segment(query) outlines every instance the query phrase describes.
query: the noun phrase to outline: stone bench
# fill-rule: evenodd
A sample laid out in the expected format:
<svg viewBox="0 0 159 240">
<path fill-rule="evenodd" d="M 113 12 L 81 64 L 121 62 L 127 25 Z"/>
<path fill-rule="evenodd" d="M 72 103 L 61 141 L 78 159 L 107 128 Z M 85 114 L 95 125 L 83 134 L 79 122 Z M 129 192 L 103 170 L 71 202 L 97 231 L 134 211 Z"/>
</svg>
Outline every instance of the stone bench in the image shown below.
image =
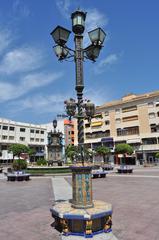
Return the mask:
<svg viewBox="0 0 159 240">
<path fill-rule="evenodd" d="M 107 165 L 102 167 L 104 171 L 105 170 L 110 171 L 114 169 L 114 167 L 110 165 Z"/>
<path fill-rule="evenodd" d="M 92 178 L 105 178 L 107 173 L 104 171 L 95 171 L 97 172 L 92 172 Z"/>
<path fill-rule="evenodd" d="M 30 179 L 30 174 L 16 174 L 12 173 L 14 174 L 7 174 L 7 180 L 10 181 L 29 181 Z"/>
<path fill-rule="evenodd" d="M 121 169 L 123 168 L 119 168 L 117 169 L 118 173 L 123 174 L 121 173 L 126 174 L 128 174 L 133 173 L 133 169 L 131 168 L 125 168 Z"/>
</svg>

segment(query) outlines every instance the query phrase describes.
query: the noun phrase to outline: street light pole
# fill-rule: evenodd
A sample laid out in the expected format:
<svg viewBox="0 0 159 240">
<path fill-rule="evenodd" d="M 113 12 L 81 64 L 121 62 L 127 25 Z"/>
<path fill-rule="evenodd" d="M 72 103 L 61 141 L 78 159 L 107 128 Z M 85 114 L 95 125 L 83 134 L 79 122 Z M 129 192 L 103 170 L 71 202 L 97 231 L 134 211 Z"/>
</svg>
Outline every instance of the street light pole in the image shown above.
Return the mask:
<svg viewBox="0 0 159 240">
<path fill-rule="evenodd" d="M 83 91 L 84 87 L 83 74 L 83 49 L 82 45 L 83 41 L 83 36 L 81 35 L 77 35 L 76 33 L 75 38 L 75 57 L 76 75 L 76 84 L 75 89 L 77 93 L 77 98 L 78 102 L 77 104 L 78 110 L 77 117 L 78 135 L 78 144 L 82 165 L 84 165 L 83 147 L 84 145 L 84 128 L 83 109 Z"/>
<path fill-rule="evenodd" d="M 106 232 L 111 231 L 111 219 L 112 209 L 111 204 L 99 201 L 93 201 L 92 186 L 92 176 L 91 172 L 92 168 L 91 165 L 84 162 L 84 119 L 88 119 L 89 124 L 95 113 L 95 105 L 88 100 L 83 101 L 84 80 L 83 73 L 83 63 L 84 59 L 88 59 L 94 62 L 98 57 L 104 41 L 106 34 L 101 28 L 97 28 L 89 32 L 89 37 L 92 43 L 87 48 L 83 48 L 83 35 L 85 28 L 86 13 L 82 11 L 78 10 L 71 14 L 72 24 L 72 30 L 74 34 L 75 49 L 73 50 L 66 46 L 71 31 L 59 26 L 56 27 L 51 33 L 54 40 L 57 45 L 54 46 L 55 53 L 60 61 L 73 57 L 75 63 L 76 81 L 75 88 L 77 96 L 77 101 L 71 98 L 69 100 L 65 101 L 66 111 L 69 118 L 73 117 L 77 118 L 78 132 L 78 156 L 77 160 L 78 164 L 74 164 L 71 166 L 72 174 L 72 201 L 65 203 L 59 203 L 54 206 L 51 211 L 57 225 L 62 231 L 65 236 L 70 234 L 88 237 L 92 237 L 95 232 Z"/>
<path fill-rule="evenodd" d="M 104 41 L 106 34 L 101 28 L 97 28 L 89 32 L 88 31 L 89 37 L 92 43 L 86 48 L 83 48 L 83 35 L 85 28 L 85 21 L 87 13 L 82 11 L 79 10 L 79 9 L 71 14 L 72 24 L 72 30 L 74 34 L 75 49 L 73 50 L 67 47 L 66 44 L 70 34 L 72 32 L 58 25 L 51 33 L 52 37 L 57 45 L 54 46 L 55 53 L 60 61 L 64 60 L 68 58 L 74 57 L 75 64 L 76 78 L 76 83 L 75 88 L 77 95 L 77 102 L 73 99 L 65 101 L 66 107 L 66 111 L 69 117 L 77 117 L 78 133 L 78 147 L 79 151 L 78 162 L 80 161 L 84 167 L 84 119 L 90 120 L 93 116 L 95 112 L 95 108 L 94 104 L 89 101 L 85 103 L 83 101 L 84 79 L 83 81 L 83 63 L 84 59 L 88 59 L 95 62 L 98 57 Z M 77 109 L 77 115 L 76 112 L 76 107 Z"/>
</svg>

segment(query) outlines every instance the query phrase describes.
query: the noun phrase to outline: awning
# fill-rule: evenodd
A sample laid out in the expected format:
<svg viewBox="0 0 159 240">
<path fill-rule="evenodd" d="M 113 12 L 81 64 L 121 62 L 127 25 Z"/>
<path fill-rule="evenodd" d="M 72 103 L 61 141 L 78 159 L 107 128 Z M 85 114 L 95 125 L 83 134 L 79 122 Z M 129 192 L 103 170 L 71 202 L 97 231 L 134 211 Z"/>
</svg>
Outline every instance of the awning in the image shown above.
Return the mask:
<svg viewBox="0 0 159 240">
<path fill-rule="evenodd" d="M 102 137 L 101 142 L 113 142 L 113 138 L 103 138 Z"/>
<path fill-rule="evenodd" d="M 93 122 L 91 123 L 91 127 L 100 126 L 104 123 L 101 121 L 97 121 L 99 122 Z"/>
<path fill-rule="evenodd" d="M 135 143 L 141 143 L 141 139 L 137 138 L 138 139 L 128 139 L 127 142 L 128 144 Z"/>
</svg>

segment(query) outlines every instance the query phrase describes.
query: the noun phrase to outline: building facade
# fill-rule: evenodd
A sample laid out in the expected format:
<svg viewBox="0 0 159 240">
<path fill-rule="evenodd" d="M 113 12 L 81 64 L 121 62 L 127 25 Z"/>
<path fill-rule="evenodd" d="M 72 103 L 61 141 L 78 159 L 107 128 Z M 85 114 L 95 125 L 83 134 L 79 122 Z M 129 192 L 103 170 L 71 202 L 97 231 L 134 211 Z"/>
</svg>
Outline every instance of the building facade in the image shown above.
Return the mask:
<svg viewBox="0 0 159 240">
<path fill-rule="evenodd" d="M 86 120 L 84 125 L 85 135 L 85 143 L 88 147 L 95 148 L 100 145 L 104 145 L 110 148 L 113 154 L 116 145 L 119 143 L 127 143 L 133 146 L 134 150 L 134 154 L 136 161 L 142 163 L 143 161 L 151 163 L 156 161 L 155 155 L 159 150 L 159 90 L 154 92 L 148 93 L 140 95 L 130 94 L 117 101 L 109 102 L 97 107 L 95 116 L 92 120 L 91 124 Z"/>
<path fill-rule="evenodd" d="M 74 145 L 74 120 L 70 120 L 66 119 L 64 121 L 64 128 L 65 142 L 65 146 L 72 145 Z"/>
<path fill-rule="evenodd" d="M 44 124 L 38 125 L 40 124 L 35 124 L 25 123 L 13 121 L 8 119 L 0 118 L 0 162 L 4 162 L 12 160 L 13 156 L 12 155 L 8 150 L 10 145 L 13 144 L 18 143 L 26 145 L 34 149 L 36 153 L 35 156 L 37 159 L 41 157 L 48 159 L 48 133 L 53 132 L 54 131 L 52 122 Z M 62 157 L 60 154 L 60 158 L 64 159 L 65 151 L 65 145 L 71 144 L 74 144 L 74 125 L 73 121 L 69 121 L 65 119 L 57 119 L 57 132 L 60 132 L 62 136 L 61 138 L 62 150 Z M 66 144 L 65 143 L 66 140 Z"/>
<path fill-rule="evenodd" d="M 0 146 L 1 160 L 5 161 L 10 159 L 10 155 L 8 151 L 10 145 L 16 143 L 18 143 L 26 145 L 30 147 L 31 148 L 35 149 L 37 158 L 39 156 L 43 157 L 46 153 L 47 135 L 47 128 L 42 126 L 43 125 L 38 125 L 26 123 L 16 122 L 11 120 L 0 118 Z"/>
</svg>

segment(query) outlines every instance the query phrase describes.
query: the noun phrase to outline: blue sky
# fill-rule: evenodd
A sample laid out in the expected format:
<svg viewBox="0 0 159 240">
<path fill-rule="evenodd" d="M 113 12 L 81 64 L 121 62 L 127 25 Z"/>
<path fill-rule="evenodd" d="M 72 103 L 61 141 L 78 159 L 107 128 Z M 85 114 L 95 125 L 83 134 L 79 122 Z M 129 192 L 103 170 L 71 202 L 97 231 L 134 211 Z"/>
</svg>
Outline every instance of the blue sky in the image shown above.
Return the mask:
<svg viewBox="0 0 159 240">
<path fill-rule="evenodd" d="M 138 94 L 158 90 L 159 76 L 159 29 L 158 25 L 159 21 L 159 2 L 156 0 L 119 0 L 103 0 L 99 1 L 85 0 L 37 0 L 0 0 L 0 106 L 1 112 L 0 117 L 7 118 L 17 121 L 36 123 L 43 123 L 50 122 L 57 114 L 64 113 L 64 100 L 75 96 L 75 69 L 74 62 L 65 61 L 61 63 L 57 59 L 52 50 L 53 42 L 51 38 L 50 33 L 57 25 L 61 25 L 71 30 L 71 25 L 70 14 L 79 7 L 83 10 L 87 12 L 86 27 L 86 31 L 91 30 L 97 27 L 101 27 L 106 31 L 107 35 L 105 43 L 100 55 L 96 63 L 84 62 L 84 79 L 85 85 L 84 94 L 87 99 L 91 99 L 97 105 L 120 98 L 124 95 L 131 92 Z M 71 34 L 67 45 L 73 48 L 73 34 Z M 84 43 L 88 43 L 87 32 L 85 32 L 85 36 Z"/>
</svg>

